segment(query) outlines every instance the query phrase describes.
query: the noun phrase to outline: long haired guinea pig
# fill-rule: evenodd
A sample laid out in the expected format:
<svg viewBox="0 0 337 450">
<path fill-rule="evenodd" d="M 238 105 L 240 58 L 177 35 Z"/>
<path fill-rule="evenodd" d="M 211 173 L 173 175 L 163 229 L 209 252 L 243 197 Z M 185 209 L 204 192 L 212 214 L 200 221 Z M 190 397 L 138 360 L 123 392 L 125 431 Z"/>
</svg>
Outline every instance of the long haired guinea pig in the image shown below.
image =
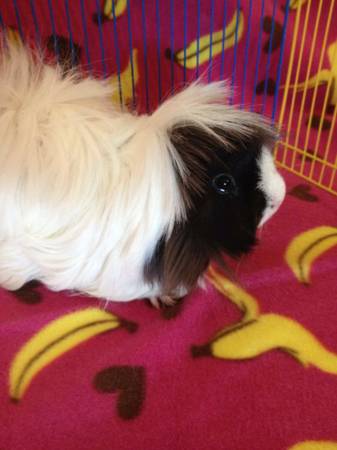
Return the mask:
<svg viewBox="0 0 337 450">
<path fill-rule="evenodd" d="M 73 290 L 110 300 L 127 301 L 139 298 L 159 298 L 164 301 L 184 295 L 198 283 L 212 258 L 224 253 L 234 257 L 249 252 L 256 243 L 256 229 L 273 214 L 282 202 L 285 192 L 284 182 L 274 167 L 271 151 L 275 138 L 275 131 L 258 115 L 236 109 L 223 103 L 227 93 L 223 82 L 208 84 L 194 83 L 181 92 L 165 101 L 152 115 L 136 115 L 120 111 L 111 101 L 113 87 L 110 82 L 81 76 L 74 72 L 64 75 L 60 67 L 44 63 L 24 47 L 3 47 L 0 65 L 0 198 L 1 210 L 0 233 L 0 285 L 13 291 L 31 279 L 39 280 L 53 290 Z"/>
</svg>

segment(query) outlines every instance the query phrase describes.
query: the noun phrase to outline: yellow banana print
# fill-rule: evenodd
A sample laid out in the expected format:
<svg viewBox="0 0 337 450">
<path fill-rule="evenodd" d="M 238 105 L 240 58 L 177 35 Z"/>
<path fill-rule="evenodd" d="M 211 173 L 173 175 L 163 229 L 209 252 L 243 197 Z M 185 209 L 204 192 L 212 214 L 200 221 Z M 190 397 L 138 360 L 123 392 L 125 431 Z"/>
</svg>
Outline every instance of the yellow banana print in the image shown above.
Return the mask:
<svg viewBox="0 0 337 450">
<path fill-rule="evenodd" d="M 296 277 L 300 282 L 306 284 L 310 283 L 310 270 L 315 260 L 325 252 L 337 244 L 337 228 L 329 226 L 320 226 L 302 233 L 294 238 L 290 243 L 286 251 L 285 256 L 286 261 Z"/>
<path fill-rule="evenodd" d="M 224 36 L 222 30 L 212 33 L 212 53 L 213 57 L 221 53 L 223 45 L 223 38 L 224 40 L 224 49 L 226 49 L 234 46 L 235 40 L 236 26 L 238 26 L 237 37 L 237 41 L 239 42 L 242 36 L 244 28 L 244 16 L 241 10 L 235 13 L 231 21 L 226 27 Z M 193 69 L 197 67 L 198 59 L 200 65 L 209 60 L 210 42 L 210 34 L 199 37 L 199 58 L 197 58 L 198 40 L 195 40 L 188 45 L 186 49 L 186 67 L 189 69 Z M 175 60 L 182 66 L 184 66 L 184 50 L 180 50 L 175 53 Z"/>
<path fill-rule="evenodd" d="M 299 7 L 303 5 L 308 1 L 306 0 L 290 0 L 290 5 L 289 3 L 290 9 L 291 9 L 295 10 L 301 8 Z"/>
<path fill-rule="evenodd" d="M 130 331 L 134 331 L 136 325 L 124 321 L 109 312 L 96 308 L 90 308 L 67 314 L 51 322 L 45 326 L 24 344 L 15 357 L 11 365 L 9 375 L 9 383 L 10 395 L 12 399 L 17 401 L 22 398 L 24 393 L 35 376 L 45 367 L 64 353 L 70 350 L 81 343 L 96 335 L 116 328 L 122 326 L 128 327 Z"/>
<path fill-rule="evenodd" d="M 337 450 L 337 442 L 329 441 L 315 441 L 307 440 L 309 441 L 305 441 L 295 444 L 296 445 L 290 447 L 288 450 Z"/>
<path fill-rule="evenodd" d="M 127 4 L 127 0 L 105 0 L 103 11 L 105 16 L 109 19 L 114 19 L 113 12 L 115 13 L 116 18 L 123 14 L 126 8 Z M 114 3 L 114 11 L 113 10 L 113 1 Z"/>
<path fill-rule="evenodd" d="M 208 270 L 207 277 L 217 290 L 230 299 L 244 314 L 243 321 L 246 321 L 254 319 L 259 315 L 259 306 L 257 300 L 251 295 L 242 288 L 229 280 L 225 277 L 217 273 L 213 267 L 210 267 Z"/>
<path fill-rule="evenodd" d="M 122 103 L 125 105 L 129 103 L 133 98 L 132 73 L 132 69 L 131 60 L 129 60 L 128 64 L 125 70 L 121 73 L 120 78 L 120 85 L 122 96 Z M 132 54 L 133 74 L 134 86 L 136 86 L 138 82 L 139 78 L 139 73 L 137 55 L 137 49 L 133 49 Z M 120 97 L 118 81 L 118 76 L 114 75 L 110 81 L 117 87 L 113 94 L 113 102 L 120 104 Z"/>
<path fill-rule="evenodd" d="M 211 268 L 209 278 L 215 287 L 237 305 L 242 311 L 249 311 L 240 322 L 227 327 L 217 333 L 213 339 L 205 345 L 191 347 L 192 355 L 196 357 L 210 355 L 219 358 L 231 360 L 240 360 L 253 358 L 272 350 L 282 350 L 288 353 L 305 366 L 314 366 L 325 372 L 337 375 L 337 355 L 325 348 L 313 334 L 296 321 L 287 317 L 272 313 L 259 315 L 257 301 L 241 288 L 233 287 L 231 282 Z"/>
<path fill-rule="evenodd" d="M 250 359 L 258 356 L 266 352 L 277 349 L 285 351 L 294 357 L 305 366 L 313 365 L 325 372 L 337 375 L 337 355 L 323 347 L 316 337 L 308 331 L 299 323 L 287 317 L 275 314 L 263 314 L 257 319 L 241 323 L 236 326 L 229 329 L 225 329 L 215 337 L 215 339 L 205 346 L 194 348 L 194 355 L 210 354 L 218 358 L 233 360 Z"/>
<path fill-rule="evenodd" d="M 327 84 L 331 81 L 330 87 L 329 98 L 329 102 L 332 106 L 337 104 L 337 40 L 328 47 L 327 53 L 330 66 L 330 69 L 324 69 L 320 70 L 317 74 L 308 79 L 308 81 L 303 82 L 295 84 L 289 86 L 289 88 L 294 89 L 299 92 L 300 92 L 307 88 L 313 88 L 317 85 Z M 281 87 L 284 88 L 284 86 Z"/>
</svg>

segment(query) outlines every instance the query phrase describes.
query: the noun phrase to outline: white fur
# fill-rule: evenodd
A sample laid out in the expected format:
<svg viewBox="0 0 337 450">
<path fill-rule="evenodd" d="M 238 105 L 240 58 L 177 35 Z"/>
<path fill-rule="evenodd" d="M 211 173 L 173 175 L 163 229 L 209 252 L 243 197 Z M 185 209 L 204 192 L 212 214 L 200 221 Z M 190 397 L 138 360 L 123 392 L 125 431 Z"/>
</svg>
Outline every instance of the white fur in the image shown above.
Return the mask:
<svg viewBox="0 0 337 450">
<path fill-rule="evenodd" d="M 260 227 L 277 211 L 285 197 L 286 189 L 284 180 L 277 171 L 270 150 L 264 147 L 262 150 L 261 157 L 259 162 L 261 178 L 259 186 L 264 192 L 267 198 L 267 205 L 259 225 Z"/>
<path fill-rule="evenodd" d="M 37 57 L 33 57 L 22 47 L 12 46 L 3 55 L 0 65 L 0 197 L 1 210 L 0 233 L 0 285 L 9 289 L 17 289 L 30 279 L 38 279 L 54 290 L 70 289 L 109 299 L 123 301 L 160 295 L 160 287 L 147 284 L 143 277 L 144 263 L 151 255 L 158 240 L 163 233 L 171 230 L 176 221 L 183 220 L 185 212 L 176 180 L 174 165 L 185 175 L 185 169 L 169 140 L 167 130 L 177 123 L 193 123 L 210 131 L 208 127 L 220 125 L 247 135 L 250 131 L 235 109 L 223 106 L 224 83 L 216 83 L 203 86 L 197 83 L 167 101 L 151 116 L 136 116 L 118 111 L 111 102 L 112 88 L 110 83 L 89 78 L 79 79 L 74 73 L 63 77 L 59 68 L 43 64 Z"/>
</svg>

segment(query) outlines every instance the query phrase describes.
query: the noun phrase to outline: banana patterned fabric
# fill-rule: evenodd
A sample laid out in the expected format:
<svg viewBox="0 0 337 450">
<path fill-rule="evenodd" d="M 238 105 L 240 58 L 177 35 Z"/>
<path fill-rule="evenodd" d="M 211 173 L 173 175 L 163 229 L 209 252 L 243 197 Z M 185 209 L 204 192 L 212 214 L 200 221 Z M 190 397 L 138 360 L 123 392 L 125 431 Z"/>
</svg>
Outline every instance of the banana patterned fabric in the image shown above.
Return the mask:
<svg viewBox="0 0 337 450">
<path fill-rule="evenodd" d="M 262 230 L 261 243 L 252 255 L 233 265 L 236 281 L 230 280 L 214 265 L 209 270 L 205 290 L 199 290 L 173 307 L 157 311 L 145 301 L 122 305 L 65 293 L 53 293 L 34 281 L 14 293 L 0 290 L 0 450 L 190 450 L 337 450 L 337 283 L 337 208 L 335 198 L 289 174 L 284 174 L 288 185 L 287 199 L 279 212 Z M 142 111 L 152 109 L 171 91 L 199 75 L 211 80 L 225 77 L 236 86 L 234 101 L 277 116 L 278 109 L 277 96 L 281 96 L 286 80 L 286 71 L 278 73 L 281 53 L 285 67 L 291 58 L 291 37 L 296 24 L 296 12 L 311 7 L 308 23 L 316 17 L 320 1 L 303 0 L 277 1 L 227 1 L 169 0 L 133 1 L 121 0 L 56 2 L 16 0 L 0 3 L 0 23 L 7 27 L 9 39 L 15 42 L 24 37 L 33 44 L 40 42 L 66 69 L 79 64 L 96 75 L 111 75 L 117 91 L 111 100 Z M 325 82 L 330 86 L 328 112 L 335 104 L 336 34 L 328 37 L 321 67 L 310 74 L 309 90 L 317 79 L 321 90 Z M 308 66 L 299 67 L 298 80 L 287 89 L 301 93 Z M 331 139 L 328 127 L 320 131 L 321 143 Z M 308 155 L 315 144 L 316 130 L 308 140 Z M 319 54 L 313 53 L 313 62 L 319 67 Z M 329 8 L 320 11 L 323 24 Z M 309 55 L 309 45 L 302 50 Z M 285 24 L 288 38 L 284 40 Z"/>
</svg>

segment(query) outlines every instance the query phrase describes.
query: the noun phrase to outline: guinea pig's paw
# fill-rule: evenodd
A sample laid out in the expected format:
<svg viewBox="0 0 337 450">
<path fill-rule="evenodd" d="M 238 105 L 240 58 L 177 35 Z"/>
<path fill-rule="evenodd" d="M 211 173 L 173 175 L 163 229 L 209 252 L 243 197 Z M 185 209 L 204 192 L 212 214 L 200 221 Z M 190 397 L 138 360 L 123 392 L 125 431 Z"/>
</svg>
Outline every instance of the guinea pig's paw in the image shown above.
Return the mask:
<svg viewBox="0 0 337 450">
<path fill-rule="evenodd" d="M 165 296 L 155 297 L 150 297 L 149 300 L 152 305 L 157 309 L 161 309 L 164 305 L 167 306 L 171 306 L 175 305 L 176 301 L 176 300 L 169 296 L 163 295 Z"/>
</svg>

